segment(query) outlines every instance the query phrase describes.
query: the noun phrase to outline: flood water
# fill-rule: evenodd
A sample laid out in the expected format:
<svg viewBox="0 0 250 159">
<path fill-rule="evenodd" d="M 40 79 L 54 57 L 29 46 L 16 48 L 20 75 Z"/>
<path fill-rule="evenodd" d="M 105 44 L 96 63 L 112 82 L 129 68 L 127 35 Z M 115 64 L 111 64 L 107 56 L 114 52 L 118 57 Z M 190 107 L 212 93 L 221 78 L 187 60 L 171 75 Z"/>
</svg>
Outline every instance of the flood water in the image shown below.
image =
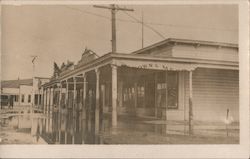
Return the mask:
<svg viewBox="0 0 250 159">
<path fill-rule="evenodd" d="M 24 113 L 26 114 L 10 115 L 5 118 L 0 119 L 2 123 L 14 129 L 19 132 L 25 133 L 36 140 L 33 144 L 40 144 L 42 140 L 49 144 L 103 144 L 124 143 L 131 142 L 135 144 L 138 143 L 146 144 L 149 143 L 161 143 L 164 139 L 171 134 L 180 134 L 183 136 L 187 136 L 187 126 L 183 125 L 183 123 L 178 123 L 169 121 L 168 123 L 163 123 L 155 120 L 149 119 L 140 119 L 133 117 L 120 116 L 118 122 L 119 120 L 119 128 L 117 131 L 118 136 L 112 136 L 111 120 L 110 116 L 104 116 L 100 123 L 100 129 L 98 133 L 95 132 L 95 124 L 94 119 L 89 121 L 82 120 L 74 122 L 65 120 L 63 120 L 59 123 L 61 126 L 59 129 L 58 125 L 58 121 L 54 120 L 47 115 L 40 113 Z M 225 137 L 225 130 L 221 131 L 219 127 L 216 130 L 212 129 L 209 131 L 213 131 L 213 135 Z M 231 126 L 230 135 L 229 139 L 232 137 L 237 137 L 239 132 Z M 202 131 L 207 133 L 209 129 L 206 128 L 198 129 L 198 124 L 196 127 L 197 132 L 202 133 Z M 174 142 L 183 142 L 178 139 Z M 208 134 L 210 138 L 212 133 Z M 222 128 L 224 127 L 222 124 Z"/>
</svg>

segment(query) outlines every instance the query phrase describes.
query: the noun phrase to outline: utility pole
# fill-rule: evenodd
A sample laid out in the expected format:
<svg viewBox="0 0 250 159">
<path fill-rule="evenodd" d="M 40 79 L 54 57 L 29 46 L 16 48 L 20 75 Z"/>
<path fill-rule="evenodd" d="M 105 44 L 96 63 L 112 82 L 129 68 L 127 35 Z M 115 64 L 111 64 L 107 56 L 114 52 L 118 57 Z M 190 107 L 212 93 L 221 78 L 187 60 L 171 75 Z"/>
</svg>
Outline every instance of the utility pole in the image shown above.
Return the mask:
<svg viewBox="0 0 250 159">
<path fill-rule="evenodd" d="M 141 24 L 142 29 L 141 27 L 142 31 L 142 49 L 144 46 L 144 23 L 143 14 L 143 10 L 142 12 L 142 16 L 141 19 L 142 17 L 141 22 L 142 26 Z"/>
<path fill-rule="evenodd" d="M 20 85 L 20 79 L 18 75 L 18 79 L 19 91 L 19 96 L 18 94 L 19 98 L 18 96 L 19 108 L 21 105 L 21 93 L 20 88 L 21 90 Z"/>
<path fill-rule="evenodd" d="M 32 86 L 32 90 L 31 103 L 32 107 L 34 107 L 35 91 L 34 93 L 35 89 L 34 91 L 34 86 L 35 80 L 34 82 L 35 72 L 35 61 L 37 57 L 38 56 L 31 56 L 32 58 L 33 69 L 32 74 L 32 84 L 33 82 Z M 32 113 L 32 110 L 31 111 Z"/>
<path fill-rule="evenodd" d="M 132 9 L 124 8 L 120 8 L 118 5 L 112 4 L 109 6 L 104 6 L 98 5 L 94 5 L 94 7 L 99 8 L 106 9 L 110 9 L 111 11 L 111 21 L 112 37 L 112 41 L 111 39 L 112 45 L 112 53 L 116 53 L 116 12 L 120 10 L 125 11 L 135 11 Z"/>
</svg>

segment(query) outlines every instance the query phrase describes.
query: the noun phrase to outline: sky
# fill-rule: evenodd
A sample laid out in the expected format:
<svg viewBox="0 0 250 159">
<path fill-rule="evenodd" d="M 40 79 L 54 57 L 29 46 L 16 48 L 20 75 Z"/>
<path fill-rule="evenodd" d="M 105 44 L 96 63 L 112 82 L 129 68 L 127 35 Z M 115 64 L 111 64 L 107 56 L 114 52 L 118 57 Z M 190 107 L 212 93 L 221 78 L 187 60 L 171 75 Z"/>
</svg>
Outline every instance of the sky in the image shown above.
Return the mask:
<svg viewBox="0 0 250 159">
<path fill-rule="evenodd" d="M 81 55 L 86 47 L 92 50 L 101 56 L 111 51 L 111 14 L 109 10 L 105 9 L 95 8 L 90 5 L 23 5 L 19 6 L 9 5 L 3 5 L 1 12 L 2 16 L 1 63 L 1 80 L 7 80 L 21 78 L 29 78 L 33 77 L 32 56 L 36 56 L 34 76 L 45 77 L 51 77 L 53 72 L 53 63 L 56 62 L 59 66 L 68 60 L 72 61 L 76 64 L 80 59 Z M 142 25 L 134 20 L 136 19 L 141 20 L 142 13 L 145 25 L 144 28 L 144 47 L 148 46 L 168 38 L 175 38 L 201 40 L 231 43 L 238 43 L 238 9 L 237 5 L 227 5 L 222 5 L 126 5 L 120 5 L 120 7 L 133 8 L 133 12 L 118 11 L 116 15 L 117 19 L 117 52 L 122 53 L 129 53 L 142 48 Z M 146 27 L 149 26 L 154 29 Z"/>
</svg>

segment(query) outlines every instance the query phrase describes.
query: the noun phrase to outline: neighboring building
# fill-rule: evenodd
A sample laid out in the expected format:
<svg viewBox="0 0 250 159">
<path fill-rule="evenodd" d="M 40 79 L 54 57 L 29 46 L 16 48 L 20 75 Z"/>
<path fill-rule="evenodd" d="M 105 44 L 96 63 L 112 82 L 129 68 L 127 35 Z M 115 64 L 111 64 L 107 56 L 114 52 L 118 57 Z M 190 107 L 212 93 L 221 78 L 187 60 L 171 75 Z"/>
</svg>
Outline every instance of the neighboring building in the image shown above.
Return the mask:
<svg viewBox="0 0 250 159">
<path fill-rule="evenodd" d="M 115 53 L 109 53 L 99 57 L 91 51 L 85 50 L 81 59 L 77 65 L 70 63 L 62 67 L 55 70 L 56 74 L 49 83 L 44 84 L 42 88 L 44 91 L 44 112 L 53 116 L 54 121 L 61 120 L 54 130 L 59 137 L 59 142 L 67 142 L 60 136 L 71 137 L 74 144 L 74 131 L 82 128 L 81 125 L 89 125 L 89 121 L 94 120 L 94 124 L 85 128 L 96 133 L 103 128 L 103 123 L 99 121 L 107 116 L 113 131 L 121 126 L 121 116 L 131 116 L 155 119 L 163 121 L 175 121 L 183 123 L 175 126 L 184 127 L 183 131 L 193 133 L 195 123 L 203 122 L 224 123 L 227 119 L 239 123 L 239 68 L 238 45 L 234 44 L 204 41 L 180 39 L 171 39 L 171 38 L 136 51 L 131 54 Z"/>
<path fill-rule="evenodd" d="M 33 95 L 32 90 L 34 90 L 35 100 L 35 105 L 41 104 L 41 96 L 38 87 L 46 82 L 50 81 L 49 80 L 48 78 L 36 77 L 33 78 L 35 79 L 27 79 L 9 80 L 1 81 L 1 95 L 5 95 L 12 96 L 14 100 L 14 105 L 32 105 L 33 101 Z M 40 99 L 37 98 L 40 97 Z"/>
</svg>

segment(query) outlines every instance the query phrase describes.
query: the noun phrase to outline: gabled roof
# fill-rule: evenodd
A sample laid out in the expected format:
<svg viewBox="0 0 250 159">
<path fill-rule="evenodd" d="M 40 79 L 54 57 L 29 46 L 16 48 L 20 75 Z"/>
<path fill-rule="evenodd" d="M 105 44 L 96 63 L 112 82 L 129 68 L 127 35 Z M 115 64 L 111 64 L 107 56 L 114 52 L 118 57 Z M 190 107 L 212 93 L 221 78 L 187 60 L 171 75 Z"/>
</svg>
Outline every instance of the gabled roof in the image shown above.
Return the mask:
<svg viewBox="0 0 250 159">
<path fill-rule="evenodd" d="M 19 88 L 20 85 L 25 85 L 32 86 L 33 84 L 33 80 L 31 79 L 21 79 L 19 80 L 9 80 L 1 81 L 1 88 Z"/>
</svg>

